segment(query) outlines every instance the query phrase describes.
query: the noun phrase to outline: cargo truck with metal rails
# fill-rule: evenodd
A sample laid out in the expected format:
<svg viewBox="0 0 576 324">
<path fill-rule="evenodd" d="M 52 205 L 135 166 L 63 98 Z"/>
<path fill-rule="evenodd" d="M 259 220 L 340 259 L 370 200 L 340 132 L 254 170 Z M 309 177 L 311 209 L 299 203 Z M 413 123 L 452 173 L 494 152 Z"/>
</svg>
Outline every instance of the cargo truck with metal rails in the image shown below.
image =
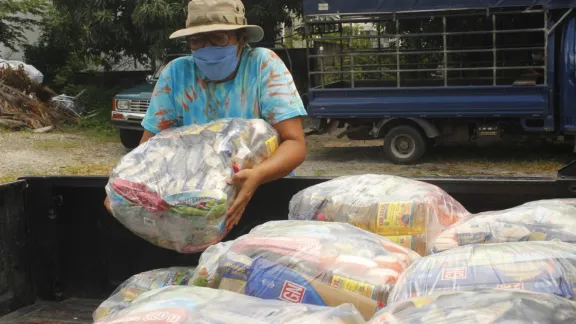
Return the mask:
<svg viewBox="0 0 576 324">
<path fill-rule="evenodd" d="M 483 145 L 501 141 L 535 139 L 573 144 L 576 131 L 576 1 L 534 0 L 432 0 L 380 1 L 303 0 L 304 21 L 310 60 L 308 101 L 308 112 L 316 121 L 316 133 L 340 131 L 340 136 L 355 140 L 381 140 L 387 158 L 395 163 L 410 164 L 417 163 L 431 145 L 442 143 L 477 143 Z"/>
<path fill-rule="evenodd" d="M 108 213 L 102 203 L 105 195 L 104 187 L 108 179 L 104 177 L 27 177 L 12 183 L 0 185 L 0 323 L 55 324 L 77 324 L 92 323 L 92 313 L 102 300 L 106 299 L 122 282 L 135 274 L 154 269 L 176 266 L 195 266 L 201 254 L 182 254 L 155 246 L 135 235 Z M 557 198 L 576 198 L 576 161 L 559 171 L 557 178 L 433 178 L 419 179 L 439 186 L 458 200 L 471 212 L 506 209 L 529 201 Z M 325 178 L 294 178 L 282 179 L 263 186 L 256 192 L 239 224 L 224 240 L 230 240 L 247 233 L 255 226 L 269 221 L 287 219 L 289 202 L 293 195 L 308 187 L 329 180 Z"/>
</svg>

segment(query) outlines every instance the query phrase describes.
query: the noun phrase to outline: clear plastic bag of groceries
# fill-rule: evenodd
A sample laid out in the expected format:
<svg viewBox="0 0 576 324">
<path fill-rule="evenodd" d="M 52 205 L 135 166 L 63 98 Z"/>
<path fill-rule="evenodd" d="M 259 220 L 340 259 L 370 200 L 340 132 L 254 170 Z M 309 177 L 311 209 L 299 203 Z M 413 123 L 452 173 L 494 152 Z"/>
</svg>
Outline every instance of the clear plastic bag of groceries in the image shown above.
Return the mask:
<svg viewBox="0 0 576 324">
<path fill-rule="evenodd" d="M 430 244 L 435 237 L 444 229 L 470 214 L 461 204 L 437 186 L 418 181 L 395 176 L 366 174 L 357 176 L 345 176 L 305 189 L 294 196 L 290 203 L 289 219 L 296 220 L 311 220 L 341 222 L 348 223 L 377 234 L 389 236 L 421 235 L 405 241 L 411 244 L 410 248 L 422 250 L 422 245 Z"/>
<path fill-rule="evenodd" d="M 555 240 L 576 243 L 576 199 L 556 199 L 548 200 L 533 201 L 517 207 L 505 210 L 480 213 L 453 225 L 440 234 L 432 244 L 432 252 L 437 253 L 457 247 L 472 244 L 482 244 L 527 241 L 550 241 Z"/>
<path fill-rule="evenodd" d="M 129 307 L 115 314 L 109 318 L 94 322 L 98 324 L 143 323 L 166 324 L 203 324 L 208 323 L 231 324 L 247 323 L 268 324 L 315 324 L 319 323 L 334 324 L 364 324 L 364 320 L 357 310 L 350 304 L 342 305 L 338 307 L 327 307 L 308 305 L 301 305 L 282 301 L 264 300 L 227 291 L 198 287 L 171 286 L 144 293 L 135 299 Z"/>
<path fill-rule="evenodd" d="M 187 267 L 171 267 L 173 268 L 160 269 L 144 272 L 133 276 L 124 282 L 112 293 L 110 297 L 101 304 L 93 313 L 93 318 L 95 322 L 109 317 L 130 306 L 133 300 L 143 293 L 168 286 L 184 286 L 193 285 L 192 279 L 195 268 Z"/>
<path fill-rule="evenodd" d="M 576 299 L 576 245 L 564 242 L 548 241 L 532 241 L 477 245 L 469 245 L 456 248 L 422 258 L 413 263 L 400 277 L 389 297 L 388 303 L 406 300 L 415 297 L 426 296 L 448 291 L 472 291 L 480 289 L 496 289 L 501 288 L 526 290 L 535 292 L 552 294 L 569 299 Z"/>
<path fill-rule="evenodd" d="M 249 233 L 233 241 L 221 243 L 208 248 L 202 255 L 194 276 L 195 285 L 228 290 L 265 299 L 277 299 L 291 302 L 324 306 L 336 306 L 346 303 L 353 304 L 367 320 L 378 310 L 384 306 L 388 296 L 398 277 L 411 263 L 421 257 L 415 252 L 400 246 L 385 238 L 350 225 L 342 223 L 299 221 L 274 221 L 256 227 Z"/>
<path fill-rule="evenodd" d="M 459 292 L 448 292 L 426 297 L 417 297 L 391 304 L 376 314 L 368 324 L 396 324 L 400 323 L 421 324 L 450 324 L 454 323 L 463 324 L 529 324 L 536 323 L 561 324 L 573 322 L 576 318 L 576 302 L 555 295 L 516 290 L 489 289 L 475 291 Z"/>
<path fill-rule="evenodd" d="M 113 214 L 120 222 L 137 235 L 161 247 L 184 253 L 198 252 L 219 241 L 227 234 L 225 223 L 227 209 L 234 199 L 235 189 L 226 182 L 235 172 L 252 167 L 272 155 L 278 146 L 278 135 L 274 128 L 263 120 L 257 119 L 223 119 L 205 125 L 182 127 L 162 132 L 157 135 L 125 156 L 113 171 L 106 189 L 109 197 Z"/>
</svg>

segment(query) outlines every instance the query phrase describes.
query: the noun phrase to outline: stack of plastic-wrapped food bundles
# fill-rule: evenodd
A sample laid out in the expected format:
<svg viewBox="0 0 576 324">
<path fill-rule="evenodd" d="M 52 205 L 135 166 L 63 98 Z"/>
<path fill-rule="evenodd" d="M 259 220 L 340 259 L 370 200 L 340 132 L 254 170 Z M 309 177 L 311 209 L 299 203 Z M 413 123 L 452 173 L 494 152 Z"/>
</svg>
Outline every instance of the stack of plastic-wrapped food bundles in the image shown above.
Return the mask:
<svg viewBox="0 0 576 324">
<path fill-rule="evenodd" d="M 113 171 L 106 189 L 110 198 L 113 215 L 130 230 L 145 239 L 159 246 L 185 253 L 201 251 L 210 245 L 218 242 L 228 233 L 225 224 L 227 209 L 234 199 L 235 189 L 225 181 L 235 173 L 242 169 L 251 168 L 273 154 L 278 145 L 278 137 L 275 129 L 263 120 L 223 119 L 206 125 L 183 127 L 162 132 L 157 135 L 125 156 Z"/>
<path fill-rule="evenodd" d="M 562 242 L 546 241 L 534 241 L 478 245 L 470 245 L 456 248 L 426 257 L 418 260 L 402 274 L 389 297 L 388 303 L 407 300 L 413 297 L 426 296 L 448 291 L 472 291 L 480 289 L 499 288 L 518 289 L 555 295 L 569 299 L 576 299 L 576 245 Z"/>
<path fill-rule="evenodd" d="M 426 254 L 427 247 L 444 229 L 470 214 L 462 205 L 438 187 L 427 183 L 395 176 L 370 174 L 357 176 L 345 176 L 305 189 L 294 196 L 290 203 L 289 220 L 312 220 L 348 223 L 377 234 L 382 235 L 406 247 L 416 251 L 422 255 Z"/>
<path fill-rule="evenodd" d="M 450 324 L 454 323 L 463 324 L 505 324 L 538 323 L 557 324 L 572 323 L 576 322 L 576 303 L 567 299 L 555 295 L 516 290 L 489 289 L 491 290 L 484 290 L 461 292 L 446 292 L 424 297 L 417 297 L 407 300 L 394 303 L 389 305 L 374 316 L 368 324 Z"/>
<path fill-rule="evenodd" d="M 334 324 L 362 324 L 366 322 L 353 306 L 348 304 L 337 307 L 327 307 L 308 305 L 300 305 L 282 301 L 264 300 L 227 291 L 198 287 L 170 286 L 141 294 L 133 301 L 130 306 L 109 317 L 95 322 L 99 324 L 138 323 L 173 324 L 222 323 L 295 324 L 315 324 L 319 323 Z"/>
<path fill-rule="evenodd" d="M 441 233 L 432 245 L 432 252 L 440 252 L 460 246 L 475 244 L 497 243 L 527 241 L 559 241 L 576 243 L 576 199 L 555 199 L 530 202 L 517 207 L 501 211 L 486 212 L 475 215 L 471 218 L 460 221 Z"/>
<path fill-rule="evenodd" d="M 177 267 L 171 268 L 161 269 L 149 271 L 132 276 L 118 287 L 107 300 L 106 300 L 94 311 L 93 316 L 94 321 L 98 321 L 113 316 L 120 311 L 130 306 L 133 301 L 140 295 L 149 291 L 162 288 L 168 286 L 184 286 L 193 285 L 192 279 L 195 268 Z"/>
<path fill-rule="evenodd" d="M 296 221 L 277 221 L 267 223 L 254 228 L 250 233 L 230 242 L 220 243 L 208 248 L 202 255 L 194 277 L 194 284 L 228 290 L 265 299 L 276 299 L 296 303 L 311 304 L 323 306 L 337 306 L 347 303 L 354 305 L 367 320 L 377 311 L 385 305 L 388 295 L 402 272 L 411 264 L 420 257 L 417 253 L 400 246 L 385 238 L 347 224 L 339 223 Z"/>
</svg>

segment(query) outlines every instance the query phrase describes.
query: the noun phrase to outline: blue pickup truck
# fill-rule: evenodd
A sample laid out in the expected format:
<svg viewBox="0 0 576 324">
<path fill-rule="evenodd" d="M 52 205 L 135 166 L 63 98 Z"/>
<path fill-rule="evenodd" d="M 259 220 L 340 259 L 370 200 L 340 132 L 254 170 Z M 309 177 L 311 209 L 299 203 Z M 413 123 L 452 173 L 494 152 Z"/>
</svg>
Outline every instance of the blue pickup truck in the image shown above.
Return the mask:
<svg viewBox="0 0 576 324">
<path fill-rule="evenodd" d="M 160 74 L 164 68 L 171 60 L 188 54 L 177 54 L 168 56 L 164 64 L 161 65 L 153 75 L 149 75 L 144 82 L 132 88 L 126 90 L 118 94 L 114 98 L 111 119 L 113 125 L 119 129 L 121 142 L 127 148 L 131 149 L 137 147 L 142 136 L 143 130 L 141 123 L 148 108 L 153 91 Z"/>
<path fill-rule="evenodd" d="M 319 131 L 343 129 L 340 135 L 356 140 L 383 139 L 383 147 L 388 159 L 396 163 L 411 164 L 418 162 L 431 144 L 446 142 L 473 142 L 485 144 L 508 139 L 537 138 L 553 141 L 574 141 L 576 130 L 576 18 L 573 11 L 576 1 L 534 0 L 417 0 L 394 1 L 370 0 L 359 1 L 324 0 L 303 0 L 303 6 L 309 48 L 317 53 L 308 55 L 316 68 L 309 70 L 310 83 L 308 112 L 317 119 Z"/>
</svg>

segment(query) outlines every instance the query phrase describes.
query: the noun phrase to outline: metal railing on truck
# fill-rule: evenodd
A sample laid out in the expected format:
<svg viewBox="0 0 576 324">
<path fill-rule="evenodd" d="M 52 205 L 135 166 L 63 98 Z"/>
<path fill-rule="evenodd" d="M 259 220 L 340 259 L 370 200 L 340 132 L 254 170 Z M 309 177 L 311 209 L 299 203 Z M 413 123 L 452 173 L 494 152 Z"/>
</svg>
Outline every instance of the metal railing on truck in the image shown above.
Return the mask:
<svg viewBox="0 0 576 324">
<path fill-rule="evenodd" d="M 317 64 L 310 64 L 309 75 L 311 88 L 328 88 L 399 87 L 493 85 L 511 85 L 523 78 L 529 80 L 528 84 L 548 84 L 548 58 L 549 36 L 573 9 L 555 12 L 560 17 L 553 26 L 549 21 L 550 11 L 540 8 L 530 8 L 522 10 L 515 8 L 498 8 L 494 9 L 431 11 L 382 14 L 343 15 L 309 15 L 305 17 L 307 48 L 315 50 L 316 54 L 309 53 L 308 58 Z M 541 54 L 543 58 L 537 59 L 531 54 Z"/>
</svg>

